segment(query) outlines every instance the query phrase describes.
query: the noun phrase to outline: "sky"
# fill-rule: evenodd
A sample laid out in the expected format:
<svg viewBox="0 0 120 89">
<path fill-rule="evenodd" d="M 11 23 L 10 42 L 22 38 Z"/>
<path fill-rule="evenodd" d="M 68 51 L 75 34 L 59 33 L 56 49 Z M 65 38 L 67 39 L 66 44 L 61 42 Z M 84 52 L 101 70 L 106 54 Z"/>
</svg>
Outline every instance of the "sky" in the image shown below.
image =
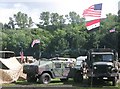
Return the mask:
<svg viewBox="0 0 120 89">
<path fill-rule="evenodd" d="M 40 13 L 42 13 L 44 11 L 49 11 L 51 13 L 56 13 L 56 12 L 61 15 L 64 15 L 69 14 L 70 11 L 73 11 L 80 15 L 82 18 L 82 15 L 83 11 L 89 7 L 94 4 L 103 3 L 102 12 L 102 16 L 100 17 L 105 18 L 106 16 L 106 14 L 111 13 L 117 15 L 118 9 L 118 3 L 120 0 L 28 0 L 30 1 L 26 0 L 0 0 L 0 22 L 4 23 L 8 23 L 9 19 L 9 17 L 13 17 L 13 15 L 20 11 L 23 13 L 27 14 L 30 18 L 31 16 L 33 20 L 33 22 L 38 23 L 40 22 L 39 17 L 40 19 Z"/>
</svg>

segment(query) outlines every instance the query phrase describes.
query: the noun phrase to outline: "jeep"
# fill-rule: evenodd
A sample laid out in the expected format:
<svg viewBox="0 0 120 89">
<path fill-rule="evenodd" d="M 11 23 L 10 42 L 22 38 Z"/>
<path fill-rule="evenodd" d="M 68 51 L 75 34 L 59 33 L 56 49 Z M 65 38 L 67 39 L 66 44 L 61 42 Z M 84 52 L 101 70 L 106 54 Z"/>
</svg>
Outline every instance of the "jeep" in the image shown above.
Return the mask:
<svg viewBox="0 0 120 89">
<path fill-rule="evenodd" d="M 71 68 L 70 66 L 71 62 L 67 60 L 69 59 L 67 58 L 62 58 L 62 59 L 58 57 L 55 58 L 47 59 L 45 59 L 36 61 L 33 63 L 29 64 L 25 64 L 23 67 L 23 71 L 26 75 L 27 73 L 27 81 L 30 82 L 36 82 L 37 80 L 41 83 L 46 84 L 50 83 L 52 78 L 54 79 L 55 78 L 60 78 L 61 81 L 65 81 L 69 79 L 68 78 L 72 77 L 72 74 L 70 72 Z"/>
</svg>

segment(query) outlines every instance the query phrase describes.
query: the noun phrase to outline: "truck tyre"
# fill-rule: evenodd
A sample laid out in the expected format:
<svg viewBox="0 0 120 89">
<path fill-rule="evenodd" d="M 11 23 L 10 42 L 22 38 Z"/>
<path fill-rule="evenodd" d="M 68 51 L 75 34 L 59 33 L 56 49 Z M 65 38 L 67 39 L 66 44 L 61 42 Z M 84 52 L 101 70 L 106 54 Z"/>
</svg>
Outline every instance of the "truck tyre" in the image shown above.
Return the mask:
<svg viewBox="0 0 120 89">
<path fill-rule="evenodd" d="M 37 77 L 36 79 L 35 75 L 33 75 L 27 74 L 27 82 L 36 82 L 37 81 Z"/>
<path fill-rule="evenodd" d="M 117 78 L 115 76 L 112 81 L 112 85 L 115 86 L 116 86 L 117 80 Z"/>
<path fill-rule="evenodd" d="M 47 84 L 51 82 L 51 76 L 47 73 L 43 73 L 40 77 L 40 83 Z"/>
<path fill-rule="evenodd" d="M 92 85 L 93 81 L 92 83 L 92 78 L 90 77 L 88 77 L 88 84 L 91 85 Z"/>
<path fill-rule="evenodd" d="M 76 83 L 81 82 L 83 81 L 83 76 L 80 72 L 76 72 L 78 73 L 75 73 L 74 80 L 74 82 L 78 82 Z"/>
</svg>

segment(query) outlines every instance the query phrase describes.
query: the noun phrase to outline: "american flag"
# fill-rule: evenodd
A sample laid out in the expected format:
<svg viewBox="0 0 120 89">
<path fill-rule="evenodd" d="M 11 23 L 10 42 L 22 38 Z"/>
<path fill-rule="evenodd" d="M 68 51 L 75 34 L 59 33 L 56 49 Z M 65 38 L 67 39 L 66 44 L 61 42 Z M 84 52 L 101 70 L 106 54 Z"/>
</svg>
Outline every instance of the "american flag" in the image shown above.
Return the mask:
<svg viewBox="0 0 120 89">
<path fill-rule="evenodd" d="M 101 17 L 102 4 L 102 3 L 98 4 L 95 4 L 91 6 L 87 9 L 84 10 L 83 15 L 85 17 Z"/>
<path fill-rule="evenodd" d="M 36 43 L 40 43 L 40 40 L 38 39 L 35 40 L 34 39 L 31 45 L 32 48 Z"/>
<path fill-rule="evenodd" d="M 21 58 L 21 62 L 23 62 L 24 58 L 24 56 L 23 49 L 20 53 Z"/>
</svg>

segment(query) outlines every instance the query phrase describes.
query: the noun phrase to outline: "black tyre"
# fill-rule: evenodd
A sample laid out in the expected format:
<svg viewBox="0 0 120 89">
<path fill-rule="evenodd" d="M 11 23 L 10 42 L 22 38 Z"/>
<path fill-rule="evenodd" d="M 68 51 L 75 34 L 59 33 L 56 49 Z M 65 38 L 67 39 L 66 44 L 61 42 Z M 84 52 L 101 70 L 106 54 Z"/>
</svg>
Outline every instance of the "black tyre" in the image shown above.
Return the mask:
<svg viewBox="0 0 120 89">
<path fill-rule="evenodd" d="M 79 72 L 77 72 L 74 77 L 74 82 L 78 82 L 76 83 L 80 82 L 83 82 L 83 75 Z"/>
<path fill-rule="evenodd" d="M 115 86 L 116 86 L 117 82 L 117 77 L 114 77 L 112 81 L 112 85 Z"/>
<path fill-rule="evenodd" d="M 91 85 L 92 85 L 93 82 L 91 77 L 88 77 L 88 84 Z"/>
<path fill-rule="evenodd" d="M 27 82 L 36 82 L 37 81 L 37 77 L 36 79 L 35 75 L 33 75 L 27 74 Z"/>
<path fill-rule="evenodd" d="M 47 84 L 51 82 L 51 76 L 47 73 L 43 73 L 40 77 L 40 83 Z"/>
</svg>

